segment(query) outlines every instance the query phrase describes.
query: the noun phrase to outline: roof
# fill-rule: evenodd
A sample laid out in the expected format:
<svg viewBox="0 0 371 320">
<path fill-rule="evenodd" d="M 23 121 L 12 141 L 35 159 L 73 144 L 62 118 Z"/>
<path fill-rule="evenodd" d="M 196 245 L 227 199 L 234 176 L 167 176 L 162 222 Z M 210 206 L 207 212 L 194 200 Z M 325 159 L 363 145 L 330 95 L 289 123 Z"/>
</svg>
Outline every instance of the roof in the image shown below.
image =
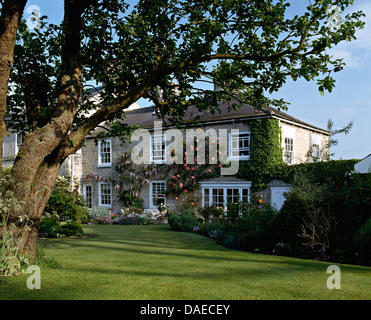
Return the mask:
<svg viewBox="0 0 371 320">
<path fill-rule="evenodd" d="M 324 134 L 331 134 L 326 130 L 322 129 L 302 121 L 272 107 L 266 106 L 259 110 L 259 109 L 247 104 L 242 104 L 238 110 L 234 110 L 232 107 L 233 102 L 222 102 L 219 106 L 220 112 L 216 109 L 214 113 L 200 111 L 194 106 L 190 106 L 186 111 L 184 118 L 184 123 L 191 122 L 196 116 L 200 116 L 199 124 L 202 124 L 208 122 L 231 122 L 246 119 L 264 118 L 266 117 L 275 118 L 292 123 L 297 125 L 306 127 L 314 131 L 318 131 Z M 155 115 L 155 109 L 152 105 L 152 107 L 141 108 L 125 112 L 126 117 L 124 122 L 133 125 L 140 125 L 146 129 L 153 128 L 154 121 L 160 121 L 162 120 Z M 171 127 L 171 122 L 165 124 Z"/>
<path fill-rule="evenodd" d="M 357 173 L 367 173 L 371 172 L 371 154 L 369 154 L 369 155 L 365 157 L 358 162 L 354 165 L 354 171 Z"/>
</svg>

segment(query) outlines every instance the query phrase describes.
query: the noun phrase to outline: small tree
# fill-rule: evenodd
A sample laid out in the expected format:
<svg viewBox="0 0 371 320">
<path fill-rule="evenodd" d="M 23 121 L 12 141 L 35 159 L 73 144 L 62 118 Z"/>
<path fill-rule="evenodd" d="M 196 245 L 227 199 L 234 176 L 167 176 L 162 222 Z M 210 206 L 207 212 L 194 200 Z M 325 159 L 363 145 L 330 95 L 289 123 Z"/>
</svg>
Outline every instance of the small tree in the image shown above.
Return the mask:
<svg viewBox="0 0 371 320">
<path fill-rule="evenodd" d="M 330 248 L 330 236 L 335 231 L 336 221 L 335 216 L 331 209 L 330 201 L 333 195 L 332 190 L 334 183 L 330 180 L 323 184 L 320 184 L 313 181 L 308 177 L 301 174 L 299 174 L 294 177 L 293 186 L 293 192 L 296 192 L 302 201 L 305 214 L 301 227 L 302 233 L 297 235 L 307 241 L 302 242 L 304 246 L 319 247 L 324 252 Z"/>
<path fill-rule="evenodd" d="M 312 144 L 306 154 L 306 162 L 317 162 L 325 160 L 330 160 L 335 154 L 330 152 L 331 147 L 337 146 L 339 142 L 334 136 L 340 134 L 345 134 L 345 135 L 349 134 L 354 124 L 353 120 L 348 123 L 347 125 L 340 129 L 333 129 L 333 121 L 329 118 L 326 130 L 330 132 L 330 136 L 326 142 L 326 143 L 321 146 L 318 150 L 315 150 Z"/>
</svg>

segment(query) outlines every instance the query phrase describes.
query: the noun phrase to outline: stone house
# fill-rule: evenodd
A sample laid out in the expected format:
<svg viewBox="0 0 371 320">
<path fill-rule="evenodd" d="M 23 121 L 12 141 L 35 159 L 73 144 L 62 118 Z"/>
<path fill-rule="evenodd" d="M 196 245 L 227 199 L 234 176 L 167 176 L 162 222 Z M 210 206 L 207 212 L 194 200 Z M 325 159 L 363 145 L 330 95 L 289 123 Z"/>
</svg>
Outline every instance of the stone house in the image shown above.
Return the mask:
<svg viewBox="0 0 371 320">
<path fill-rule="evenodd" d="M 272 107 L 265 107 L 260 110 L 244 103 L 238 110 L 230 109 L 231 102 L 224 102 L 219 105 L 220 112 L 210 113 L 202 113 L 194 107 L 189 107 L 184 117 L 185 123 L 200 116 L 198 124 L 188 126 L 196 132 L 200 130 L 205 133 L 213 131 L 218 135 L 223 131 L 227 137 L 225 145 L 227 159 L 241 164 L 251 162 L 257 154 L 263 151 L 252 148 L 258 144 L 251 130 L 255 122 L 269 119 L 276 122 L 281 132 L 275 136 L 276 145 L 268 145 L 266 149 L 277 149 L 280 158 L 288 164 L 296 164 L 314 160 L 324 160 L 323 152 L 328 152 L 327 145 L 330 133 L 325 130 L 306 123 Z M 86 138 L 84 147 L 75 154 L 68 157 L 60 170 L 60 175 L 71 175 L 75 180 L 75 186 L 85 198 L 89 208 L 100 207 L 108 208 L 113 212 L 119 212 L 123 205 L 119 198 L 119 191 L 115 186 L 114 181 L 117 177 L 116 165 L 123 153 L 128 152 L 135 146 L 135 142 L 129 143 L 128 141 L 123 144 L 119 138 L 107 138 L 97 141 L 97 134 L 102 130 L 98 128 Z M 183 199 L 197 199 L 197 206 L 223 206 L 229 201 L 234 201 L 239 198 L 248 200 L 251 193 L 252 181 L 247 177 L 242 178 L 238 173 L 215 176 L 198 181 L 199 187 L 192 192 L 182 196 Z M 154 107 L 140 108 L 138 104 L 134 104 L 126 112 L 125 122 L 131 125 L 138 125 L 149 134 L 148 147 L 143 148 L 150 154 L 150 162 L 160 164 L 165 163 L 168 157 L 167 146 L 169 142 L 166 136 L 167 131 L 176 128 L 166 123 L 161 123 L 163 132 L 160 136 L 156 131 L 155 124 L 162 120 L 157 118 Z M 139 196 L 145 209 L 156 209 L 160 203 L 173 208 L 180 202 L 173 196 L 165 194 L 167 187 L 166 173 L 160 173 L 149 178 L 148 182 L 141 187 Z M 287 183 L 273 178 L 267 185 L 265 189 L 259 191 L 264 201 L 279 209 L 285 200 L 283 195 L 290 187 Z M 3 143 L 3 164 L 5 168 L 12 164 L 22 142 L 22 135 L 9 132 L 5 137 Z M 179 130 L 184 141 L 186 141 L 186 126 Z M 269 132 L 260 132 L 261 136 L 268 136 Z"/>
<path fill-rule="evenodd" d="M 251 132 L 252 125 L 257 121 L 267 119 L 273 120 L 278 124 L 281 134 L 276 136 L 281 157 L 287 164 L 296 164 L 313 160 L 323 160 L 321 151 L 326 150 L 330 132 L 304 122 L 272 107 L 264 107 L 261 111 L 245 103 L 240 109 L 229 112 L 230 102 L 224 102 L 219 105 L 220 112 L 210 113 L 200 113 L 194 106 L 188 109 L 184 118 L 186 122 L 200 116 L 198 123 L 189 127 L 195 130 L 226 132 L 228 136 L 226 150 L 229 160 L 234 160 L 248 162 L 255 157 L 253 151 L 254 137 Z M 116 165 L 123 153 L 128 152 L 136 145 L 133 141 L 122 144 L 119 138 L 107 138 L 97 141 L 96 135 L 101 129 L 97 129 L 86 138 L 85 145 L 81 150 L 81 154 L 77 155 L 69 162 L 74 163 L 75 171 L 69 170 L 80 180 L 80 191 L 84 196 L 90 208 L 99 207 L 105 207 L 116 213 L 123 207 L 123 203 L 119 200 L 119 191 L 114 181 L 117 176 Z M 197 206 L 223 206 L 228 201 L 234 201 L 239 198 L 248 200 L 251 193 L 252 182 L 247 178 L 240 178 L 237 174 L 216 176 L 199 181 L 199 187 L 192 192 L 182 196 L 183 199 L 197 199 Z M 166 163 L 169 153 L 165 151 L 170 138 L 166 136 L 168 130 L 176 127 L 162 123 L 162 132 L 160 136 L 156 130 L 154 121 L 161 121 L 156 115 L 154 107 L 140 108 L 135 106 L 126 112 L 125 122 L 132 125 L 140 125 L 142 129 L 150 134 L 147 151 L 150 155 L 151 163 Z M 165 194 L 167 187 L 166 173 L 160 173 L 149 178 L 149 182 L 141 187 L 139 196 L 145 209 L 155 209 L 161 203 L 174 209 L 179 201 L 174 196 Z M 287 183 L 273 178 L 264 190 L 259 191 L 264 201 L 279 209 L 284 201 L 284 194 L 290 187 Z M 186 127 L 179 130 L 186 142 Z M 238 129 L 238 135 L 234 134 Z"/>
</svg>

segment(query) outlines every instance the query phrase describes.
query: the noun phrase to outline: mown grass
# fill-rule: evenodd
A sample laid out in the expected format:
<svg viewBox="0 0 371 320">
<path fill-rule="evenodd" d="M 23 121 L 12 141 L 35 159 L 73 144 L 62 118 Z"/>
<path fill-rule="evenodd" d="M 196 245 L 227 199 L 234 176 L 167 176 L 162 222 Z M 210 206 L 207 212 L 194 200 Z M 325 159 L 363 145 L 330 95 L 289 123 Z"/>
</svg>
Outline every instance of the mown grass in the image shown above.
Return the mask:
<svg viewBox="0 0 371 320">
<path fill-rule="evenodd" d="M 167 225 L 133 226 L 112 226 L 98 225 L 85 227 L 85 231 L 96 236 L 88 239 L 57 239 L 41 240 L 40 244 L 47 256 L 55 258 L 61 266 L 57 268 L 41 268 L 41 290 L 29 290 L 26 285 L 28 275 L 3 279 L 0 284 L 0 299 L 34 299 L 83 300 L 102 299 L 141 300 L 214 300 L 287 299 L 333 299 L 371 299 L 371 268 L 346 265 L 339 265 L 341 270 L 341 290 L 329 290 L 326 285 L 327 279 L 330 275 L 326 273 L 329 263 L 283 257 L 256 254 L 226 249 L 218 245 L 211 240 L 194 233 L 172 232 Z"/>
</svg>

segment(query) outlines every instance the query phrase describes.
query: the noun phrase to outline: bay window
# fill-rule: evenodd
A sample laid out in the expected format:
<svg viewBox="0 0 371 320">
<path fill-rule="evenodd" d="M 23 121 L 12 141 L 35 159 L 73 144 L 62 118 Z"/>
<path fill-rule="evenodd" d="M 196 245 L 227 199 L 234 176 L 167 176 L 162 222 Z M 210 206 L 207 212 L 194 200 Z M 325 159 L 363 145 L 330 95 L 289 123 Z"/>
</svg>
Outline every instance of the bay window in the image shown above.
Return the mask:
<svg viewBox="0 0 371 320">
<path fill-rule="evenodd" d="M 202 207 L 213 206 L 226 208 L 228 203 L 237 203 L 240 201 L 245 202 L 249 202 L 249 198 L 250 192 L 251 182 L 221 182 L 217 183 L 204 182 L 200 183 L 202 190 Z"/>
</svg>

